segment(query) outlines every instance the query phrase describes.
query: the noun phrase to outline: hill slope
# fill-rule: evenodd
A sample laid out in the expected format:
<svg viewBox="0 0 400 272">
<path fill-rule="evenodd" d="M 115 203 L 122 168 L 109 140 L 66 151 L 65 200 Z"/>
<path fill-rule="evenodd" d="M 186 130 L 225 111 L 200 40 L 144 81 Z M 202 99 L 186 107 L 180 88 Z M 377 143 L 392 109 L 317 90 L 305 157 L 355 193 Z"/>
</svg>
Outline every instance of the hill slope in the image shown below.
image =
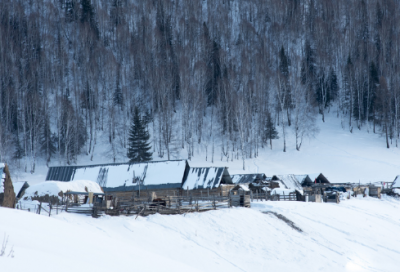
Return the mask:
<svg viewBox="0 0 400 272">
<path fill-rule="evenodd" d="M 0 218 L 8 218 L 0 223 L 0 233 L 10 235 L 7 251 L 14 245 L 14 259 L 1 257 L 0 262 L 5 271 L 27 271 L 37 267 L 42 271 L 64 271 L 92 269 L 99 271 L 119 270 L 130 268 L 139 271 L 325 271 L 397 271 L 400 254 L 399 246 L 400 238 L 396 235 L 400 230 L 399 201 L 391 198 L 381 200 L 369 198 L 344 201 L 339 204 L 330 204 L 295 202 L 252 202 L 253 209 L 237 208 L 184 215 L 167 216 L 155 215 L 147 217 L 106 217 L 95 219 L 81 215 L 63 213 L 50 218 L 21 211 L 0 208 Z M 261 211 L 271 211 L 281 214 L 296 224 L 303 232 L 296 231 L 274 215 L 261 213 Z"/>
</svg>

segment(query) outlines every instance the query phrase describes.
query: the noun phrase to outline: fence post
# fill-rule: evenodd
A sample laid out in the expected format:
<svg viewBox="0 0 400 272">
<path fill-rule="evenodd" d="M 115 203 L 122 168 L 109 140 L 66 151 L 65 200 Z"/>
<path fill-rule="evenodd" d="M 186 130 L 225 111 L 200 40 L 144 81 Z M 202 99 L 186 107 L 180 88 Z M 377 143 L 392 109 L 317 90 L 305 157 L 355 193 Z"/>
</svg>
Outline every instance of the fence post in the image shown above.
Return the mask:
<svg viewBox="0 0 400 272">
<path fill-rule="evenodd" d="M 40 216 L 41 210 L 42 202 L 40 202 L 39 207 L 38 213 Z"/>
<path fill-rule="evenodd" d="M 214 194 L 213 206 L 214 204 L 214 209 L 216 210 L 215 196 Z"/>
</svg>

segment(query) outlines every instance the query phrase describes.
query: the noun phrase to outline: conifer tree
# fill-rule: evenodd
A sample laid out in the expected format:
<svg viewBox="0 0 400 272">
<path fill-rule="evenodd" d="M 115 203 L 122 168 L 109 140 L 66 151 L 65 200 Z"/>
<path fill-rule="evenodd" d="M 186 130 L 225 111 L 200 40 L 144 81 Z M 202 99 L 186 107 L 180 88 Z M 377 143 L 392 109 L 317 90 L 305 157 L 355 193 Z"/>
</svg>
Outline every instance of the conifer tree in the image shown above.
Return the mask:
<svg viewBox="0 0 400 272">
<path fill-rule="evenodd" d="M 149 142 L 150 136 L 148 132 L 145 127 L 145 121 L 141 118 L 140 113 L 138 107 L 135 107 L 134 115 L 133 119 L 129 133 L 129 137 L 128 141 L 129 145 L 127 155 L 131 162 L 144 162 L 152 160 L 152 154 L 150 151 L 151 147 Z"/>
<path fill-rule="evenodd" d="M 275 125 L 273 121 L 272 120 L 271 115 L 268 111 L 267 116 L 266 125 L 264 133 L 265 139 L 267 142 L 269 139 L 271 150 L 272 148 L 272 139 L 279 139 L 278 133 L 275 127 Z"/>
</svg>

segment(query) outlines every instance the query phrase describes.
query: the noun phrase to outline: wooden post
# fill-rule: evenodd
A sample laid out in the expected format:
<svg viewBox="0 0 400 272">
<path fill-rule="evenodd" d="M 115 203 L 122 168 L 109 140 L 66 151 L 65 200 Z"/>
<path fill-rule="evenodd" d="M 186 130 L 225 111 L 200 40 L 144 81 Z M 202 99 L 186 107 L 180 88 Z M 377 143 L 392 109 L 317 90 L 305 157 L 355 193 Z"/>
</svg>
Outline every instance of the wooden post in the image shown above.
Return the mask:
<svg viewBox="0 0 400 272">
<path fill-rule="evenodd" d="M 216 211 L 216 206 L 215 197 L 214 195 L 213 206 L 214 204 L 214 208 Z"/>
<path fill-rule="evenodd" d="M 39 215 L 41 212 L 42 201 L 41 203 L 40 201 L 38 213 Z"/>
</svg>

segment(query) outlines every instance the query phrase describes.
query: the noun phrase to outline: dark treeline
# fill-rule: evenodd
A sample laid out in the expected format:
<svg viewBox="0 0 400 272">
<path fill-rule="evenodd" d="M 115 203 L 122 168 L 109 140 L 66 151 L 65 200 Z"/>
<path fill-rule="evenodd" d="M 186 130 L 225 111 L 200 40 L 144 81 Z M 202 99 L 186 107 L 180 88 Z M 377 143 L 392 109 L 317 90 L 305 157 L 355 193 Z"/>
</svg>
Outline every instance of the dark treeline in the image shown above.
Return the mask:
<svg viewBox="0 0 400 272">
<path fill-rule="evenodd" d="M 185 150 L 189 159 L 200 150 L 204 151 L 208 161 L 242 159 L 258 156 L 261 149 L 267 152 L 278 131 L 285 151 L 289 129 L 295 135 L 296 149 L 300 150 L 303 139 L 314 135 L 318 130 L 315 123 L 318 117 L 325 121 L 325 114 L 332 109 L 342 121 L 343 129 L 362 129 L 385 136 L 386 146 L 397 145 L 399 134 L 400 79 L 399 30 L 400 2 L 393 0 L 251 0 L 247 1 L 217 0 L 209 1 L 129 0 L 1 0 L 0 5 L 0 161 L 16 161 L 27 171 L 35 171 L 36 161 L 40 158 L 61 163 L 74 163 L 79 154 L 93 155 L 97 146 L 107 146 L 110 160 L 126 160 L 130 125 L 135 107 L 139 108 L 148 129 L 151 133 L 153 157 L 171 158 L 180 150 Z"/>
</svg>

